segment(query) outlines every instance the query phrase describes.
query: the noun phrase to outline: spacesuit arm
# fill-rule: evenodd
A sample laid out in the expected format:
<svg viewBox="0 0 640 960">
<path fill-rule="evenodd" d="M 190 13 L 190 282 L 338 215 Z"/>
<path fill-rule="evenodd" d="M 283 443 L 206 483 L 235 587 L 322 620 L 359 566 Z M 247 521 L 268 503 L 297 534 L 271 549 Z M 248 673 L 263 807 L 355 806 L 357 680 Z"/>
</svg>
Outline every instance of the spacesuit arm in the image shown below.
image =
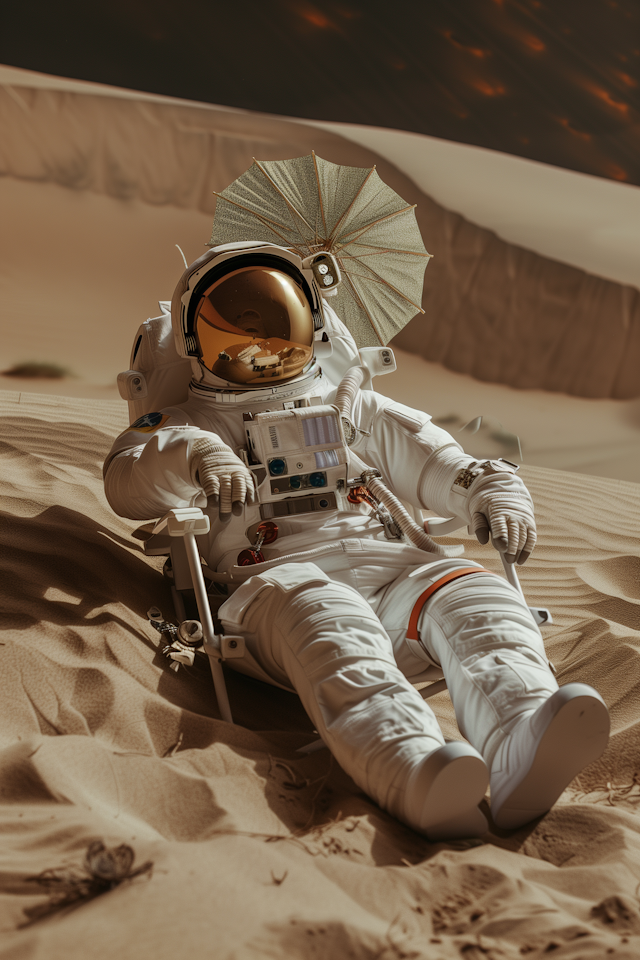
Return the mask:
<svg viewBox="0 0 640 960">
<path fill-rule="evenodd" d="M 360 432 L 353 449 L 359 457 L 380 470 L 384 480 L 393 492 L 404 501 L 433 511 L 442 517 L 457 516 L 472 529 L 481 543 L 487 543 L 490 533 L 494 544 L 509 562 L 524 563 L 536 543 L 535 523 L 532 500 L 524 484 L 507 463 L 496 461 L 479 461 L 468 455 L 448 433 L 432 423 L 428 415 L 370 392 L 364 391 L 359 394 L 356 411 Z"/>
<path fill-rule="evenodd" d="M 192 425 L 175 423 L 164 414 L 162 424 L 146 433 L 130 428 L 117 438 L 104 467 L 105 494 L 110 505 L 117 514 L 132 519 L 154 519 L 174 508 L 194 506 L 206 507 L 207 498 L 192 469 L 191 458 L 194 443 L 201 438 L 222 445 L 222 441 L 217 435 Z"/>
<path fill-rule="evenodd" d="M 429 415 L 369 391 L 361 391 L 357 398 L 352 412 L 358 431 L 356 441 L 351 448 L 359 458 L 371 466 L 379 469 L 386 484 L 400 499 L 417 507 L 428 508 L 443 516 L 461 515 L 466 522 L 466 516 L 455 509 L 461 505 L 448 497 L 443 483 L 451 465 L 460 468 L 473 461 L 446 431 L 432 423 Z"/>
</svg>

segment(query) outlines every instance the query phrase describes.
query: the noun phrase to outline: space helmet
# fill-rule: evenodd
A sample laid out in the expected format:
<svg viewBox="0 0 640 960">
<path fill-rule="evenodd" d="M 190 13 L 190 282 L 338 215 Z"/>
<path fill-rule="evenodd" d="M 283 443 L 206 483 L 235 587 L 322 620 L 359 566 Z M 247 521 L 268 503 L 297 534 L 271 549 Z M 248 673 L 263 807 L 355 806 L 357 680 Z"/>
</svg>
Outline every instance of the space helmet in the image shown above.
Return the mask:
<svg viewBox="0 0 640 960">
<path fill-rule="evenodd" d="M 184 358 L 191 358 L 196 379 L 220 391 L 244 391 L 287 384 L 311 370 L 315 366 L 314 342 L 322 333 L 324 318 L 320 291 L 331 292 L 340 281 L 339 268 L 332 255 L 324 251 L 303 259 L 289 249 L 265 242 L 228 243 L 214 247 L 188 267 L 177 285 L 172 302 L 172 322 L 177 351 Z"/>
</svg>

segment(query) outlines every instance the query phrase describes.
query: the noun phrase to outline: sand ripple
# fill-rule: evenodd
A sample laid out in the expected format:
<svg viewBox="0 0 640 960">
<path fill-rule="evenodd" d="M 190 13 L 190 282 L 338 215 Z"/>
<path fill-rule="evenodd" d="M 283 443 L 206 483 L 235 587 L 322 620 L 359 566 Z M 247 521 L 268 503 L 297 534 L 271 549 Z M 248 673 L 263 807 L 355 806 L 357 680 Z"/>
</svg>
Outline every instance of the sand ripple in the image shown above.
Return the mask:
<svg viewBox="0 0 640 960">
<path fill-rule="evenodd" d="M 0 958 L 185 956 L 226 958 L 301 957 L 544 957 L 637 957 L 640 953 L 640 921 L 636 896 L 640 862 L 640 497 L 634 484 L 532 468 L 522 471 L 536 501 L 541 542 L 521 574 L 528 598 L 551 608 L 555 622 L 544 634 L 561 682 L 584 680 L 599 688 L 612 711 L 613 737 L 605 756 L 571 785 L 556 808 L 538 823 L 510 835 L 496 831 L 482 844 L 430 844 L 383 813 L 322 752 L 300 760 L 294 750 L 313 736 L 296 697 L 238 676 L 228 678 L 238 725 L 221 723 L 207 674 L 173 674 L 159 658 L 144 612 L 153 602 L 171 608 L 157 560 L 147 560 L 129 534 L 134 525 L 113 516 L 102 494 L 100 463 L 125 419 L 122 405 L 11 395 L 0 397 L 0 565 L 2 690 L 0 736 L 0 910 L 4 941 Z M 138 860 L 154 860 L 154 877 L 121 887 L 74 911 L 21 930 L 25 909 L 44 897 L 26 878 L 46 868 L 81 861 L 88 841 L 97 838 L 134 846 Z M 491 552 L 464 536 L 468 556 L 499 569 Z M 450 705 L 445 694 L 434 701 L 446 730 L 456 733 Z"/>
</svg>

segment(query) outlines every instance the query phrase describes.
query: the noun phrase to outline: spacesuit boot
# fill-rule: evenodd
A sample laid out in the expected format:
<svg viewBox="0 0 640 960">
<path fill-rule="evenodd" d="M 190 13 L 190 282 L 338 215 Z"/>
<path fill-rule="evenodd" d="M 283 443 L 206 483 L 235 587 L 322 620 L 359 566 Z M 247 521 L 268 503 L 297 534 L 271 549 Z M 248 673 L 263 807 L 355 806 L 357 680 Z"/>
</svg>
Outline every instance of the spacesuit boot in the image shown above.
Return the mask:
<svg viewBox="0 0 640 960">
<path fill-rule="evenodd" d="M 290 563 L 250 578 L 218 611 L 226 630 L 241 632 L 245 638 L 247 653 L 237 668 L 255 677 L 296 691 L 321 737 L 346 772 L 381 807 L 431 839 L 476 836 L 486 832 L 486 820 L 477 807 L 488 785 L 488 771 L 482 757 L 469 744 L 445 742 L 434 713 L 397 667 L 389 637 L 367 602 L 351 587 L 332 580 L 313 563 Z"/>
<path fill-rule="evenodd" d="M 461 731 L 483 756 L 491 771 L 491 813 L 497 826 L 511 830 L 547 812 L 581 769 L 600 755 L 606 746 L 609 726 L 607 709 L 598 693 L 587 685 L 574 683 L 559 688 L 548 665 L 541 637 L 524 603 L 509 583 L 489 574 L 478 574 L 445 586 L 424 606 L 418 623 L 421 640 L 431 657 L 442 666 Z"/>
<path fill-rule="evenodd" d="M 609 715 L 603 700 L 593 688 L 583 683 L 571 683 L 562 687 L 535 711 L 523 717 L 499 747 L 493 762 L 491 777 L 492 815 L 497 826 L 506 829 L 515 829 L 548 811 L 574 777 L 586 766 L 602 754 L 607 744 L 609 732 Z"/>
<path fill-rule="evenodd" d="M 424 833 L 432 840 L 448 840 L 483 836 L 488 831 L 488 822 L 478 806 L 484 797 L 489 781 L 489 773 L 483 758 L 473 747 L 458 741 L 451 741 L 424 758 L 411 772 L 401 792 L 401 807 L 389 809 L 400 819 Z"/>
</svg>

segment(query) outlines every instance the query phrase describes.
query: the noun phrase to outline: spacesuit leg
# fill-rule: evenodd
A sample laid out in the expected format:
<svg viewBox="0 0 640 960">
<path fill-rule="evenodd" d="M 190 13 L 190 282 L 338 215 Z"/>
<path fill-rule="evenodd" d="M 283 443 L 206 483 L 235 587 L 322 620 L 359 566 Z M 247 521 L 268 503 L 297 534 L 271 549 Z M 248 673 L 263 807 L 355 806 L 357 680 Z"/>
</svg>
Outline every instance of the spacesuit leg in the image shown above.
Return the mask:
<svg viewBox="0 0 640 960">
<path fill-rule="evenodd" d="M 479 572 L 470 576 L 463 576 L 441 587 L 423 606 L 418 622 L 418 632 L 422 643 L 433 660 L 442 666 L 461 732 L 480 751 L 490 766 L 500 743 L 525 713 L 533 711 L 559 688 L 549 667 L 541 636 L 526 606 L 513 588 L 502 578 L 489 573 Z"/>
<path fill-rule="evenodd" d="M 430 656 L 442 666 L 461 731 L 485 759 L 491 770 L 492 814 L 497 825 L 508 828 L 519 826 L 547 811 L 578 772 L 602 753 L 608 739 L 608 712 L 598 692 L 583 684 L 569 684 L 560 689 L 549 667 L 539 631 L 522 599 L 508 583 L 495 575 L 481 573 L 463 577 L 442 587 L 425 604 L 418 622 L 419 636 Z"/>
<path fill-rule="evenodd" d="M 390 639 L 368 603 L 352 587 L 333 581 L 313 563 L 286 564 L 253 577 L 236 591 L 218 612 L 226 629 L 243 634 L 254 667 L 253 674 L 296 690 L 323 740 L 352 779 L 382 807 L 428 837 L 477 835 L 486 829 L 486 820 L 477 808 L 488 784 L 488 773 L 482 758 L 466 744 L 446 744 L 434 714 L 396 666 Z"/>
</svg>

